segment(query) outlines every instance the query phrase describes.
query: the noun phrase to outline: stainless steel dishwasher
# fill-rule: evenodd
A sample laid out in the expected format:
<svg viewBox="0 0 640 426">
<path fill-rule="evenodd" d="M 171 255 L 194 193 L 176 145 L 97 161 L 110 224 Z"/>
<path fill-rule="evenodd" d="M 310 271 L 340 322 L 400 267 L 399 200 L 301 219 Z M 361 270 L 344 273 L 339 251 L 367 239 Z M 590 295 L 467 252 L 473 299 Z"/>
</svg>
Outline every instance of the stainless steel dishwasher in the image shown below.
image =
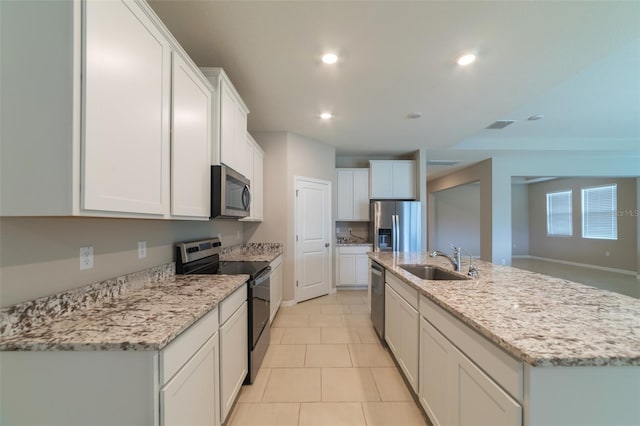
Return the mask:
<svg viewBox="0 0 640 426">
<path fill-rule="evenodd" d="M 385 269 L 379 264 L 373 261 L 372 260 L 370 269 L 371 287 L 371 318 L 375 330 L 382 342 L 384 343 L 385 312 Z"/>
</svg>

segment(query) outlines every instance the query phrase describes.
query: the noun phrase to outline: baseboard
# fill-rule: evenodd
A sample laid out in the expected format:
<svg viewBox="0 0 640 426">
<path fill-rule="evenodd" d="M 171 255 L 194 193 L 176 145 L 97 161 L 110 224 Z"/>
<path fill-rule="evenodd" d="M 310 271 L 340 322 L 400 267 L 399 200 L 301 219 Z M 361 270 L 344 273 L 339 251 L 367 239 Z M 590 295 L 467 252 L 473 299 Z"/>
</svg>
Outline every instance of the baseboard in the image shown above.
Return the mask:
<svg viewBox="0 0 640 426">
<path fill-rule="evenodd" d="M 362 291 L 363 290 L 367 291 L 367 286 L 357 285 L 342 285 L 338 288 L 340 289 L 333 289 L 342 291 L 349 290 L 349 291 L 358 290 Z"/>
<path fill-rule="evenodd" d="M 512 255 L 512 258 L 530 258 L 533 256 L 527 255 Z"/>
<path fill-rule="evenodd" d="M 636 271 L 632 271 L 614 268 L 605 267 L 596 265 L 560 260 L 556 259 L 540 257 L 536 256 L 528 256 L 532 259 L 545 261 L 575 266 L 593 269 L 623 274 L 632 276 L 634 275 L 639 276 Z"/>
<path fill-rule="evenodd" d="M 283 307 L 289 307 L 294 306 L 298 303 L 294 300 L 283 300 L 280 306 Z"/>
</svg>

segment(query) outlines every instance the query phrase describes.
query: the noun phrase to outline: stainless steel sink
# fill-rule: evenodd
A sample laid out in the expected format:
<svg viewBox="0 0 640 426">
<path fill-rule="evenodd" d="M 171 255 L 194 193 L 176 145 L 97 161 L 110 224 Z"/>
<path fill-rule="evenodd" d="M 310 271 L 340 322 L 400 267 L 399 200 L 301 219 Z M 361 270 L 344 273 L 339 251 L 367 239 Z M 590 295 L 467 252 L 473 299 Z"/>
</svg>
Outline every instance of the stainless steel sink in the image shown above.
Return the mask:
<svg viewBox="0 0 640 426">
<path fill-rule="evenodd" d="M 465 276 L 436 266 L 416 264 L 406 264 L 402 265 L 399 265 L 399 267 L 420 278 L 426 280 L 466 280 L 471 279 Z"/>
</svg>

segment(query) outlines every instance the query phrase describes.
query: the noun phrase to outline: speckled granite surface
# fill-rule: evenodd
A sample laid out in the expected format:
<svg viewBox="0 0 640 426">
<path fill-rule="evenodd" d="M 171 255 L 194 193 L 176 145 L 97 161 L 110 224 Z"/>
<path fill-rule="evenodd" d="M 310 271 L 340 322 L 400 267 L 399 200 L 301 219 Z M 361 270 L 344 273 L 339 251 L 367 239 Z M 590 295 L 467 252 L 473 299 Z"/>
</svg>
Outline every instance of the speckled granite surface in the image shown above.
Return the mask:
<svg viewBox="0 0 640 426">
<path fill-rule="evenodd" d="M 515 357 L 535 367 L 566 366 L 640 366 L 640 300 L 626 296 L 569 281 L 515 268 L 473 260 L 480 271 L 479 278 L 466 281 L 432 281 L 422 280 L 398 267 L 402 264 L 432 264 L 451 270 L 451 264 L 444 258 L 431 258 L 425 253 L 377 253 L 369 253 L 370 258 L 380 263 L 402 280 L 418 288 L 421 293 Z M 463 271 L 467 270 L 468 264 L 463 260 Z"/>
<path fill-rule="evenodd" d="M 222 300 L 247 281 L 249 275 L 178 275 L 167 278 L 161 282 L 138 288 L 125 289 L 115 297 L 106 297 L 102 300 L 61 315 L 42 316 L 38 322 L 16 328 L 12 334 L 0 337 L 0 350 L 158 350 L 164 347 L 183 331 L 215 307 Z"/>
<path fill-rule="evenodd" d="M 284 252 L 284 246 L 280 243 L 248 243 L 227 248 L 223 248 L 220 257 L 220 261 L 264 261 L 271 262 Z"/>
</svg>

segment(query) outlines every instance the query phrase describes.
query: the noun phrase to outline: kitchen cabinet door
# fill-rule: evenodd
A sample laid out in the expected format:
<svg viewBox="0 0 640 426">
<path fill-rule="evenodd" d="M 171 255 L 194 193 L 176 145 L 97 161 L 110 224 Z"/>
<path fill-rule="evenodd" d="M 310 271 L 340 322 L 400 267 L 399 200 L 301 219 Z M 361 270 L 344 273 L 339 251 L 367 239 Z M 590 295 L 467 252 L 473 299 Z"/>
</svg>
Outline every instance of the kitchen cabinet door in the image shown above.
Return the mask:
<svg viewBox="0 0 640 426">
<path fill-rule="evenodd" d="M 176 216 L 184 216 L 200 218 L 208 220 L 210 215 L 210 182 L 211 106 L 211 91 L 199 78 L 193 69 L 178 55 L 174 54 L 173 67 L 172 101 L 171 200 L 171 215 Z"/>
<path fill-rule="evenodd" d="M 345 254 L 339 253 L 339 261 L 338 270 L 339 274 L 338 283 L 338 287 L 343 286 L 350 286 L 355 284 L 356 270 L 356 254 Z"/>
<path fill-rule="evenodd" d="M 353 204 L 354 200 L 353 191 L 354 191 L 353 184 L 353 172 L 350 170 L 339 170 L 336 172 L 337 188 L 337 215 L 336 220 L 353 220 Z"/>
<path fill-rule="evenodd" d="M 215 396 L 215 389 L 214 385 L 217 378 L 215 374 L 215 344 L 218 337 L 215 333 L 181 369 L 160 391 L 161 425 L 165 426 L 194 425 L 214 425 L 216 416 L 214 400 Z"/>
<path fill-rule="evenodd" d="M 220 387 L 221 423 L 224 423 L 237 396 L 248 372 L 248 316 L 247 303 L 246 299 L 235 312 L 225 323 L 221 325 L 219 332 L 220 336 Z"/>
<path fill-rule="evenodd" d="M 282 301 L 283 270 L 281 266 L 282 260 L 282 256 L 278 256 L 270 265 L 272 269 L 270 280 L 270 322 L 272 322 L 276 315 Z"/>
<path fill-rule="evenodd" d="M 370 160 L 370 199 L 403 199 L 412 200 L 416 198 L 416 189 L 415 174 L 416 170 L 415 161 L 411 160 Z"/>
<path fill-rule="evenodd" d="M 419 319 L 418 311 L 414 308 L 386 283 L 385 286 L 385 339 L 405 376 L 407 380 L 415 392 L 418 393 L 418 387 Z"/>
<path fill-rule="evenodd" d="M 252 182 L 252 218 L 256 221 L 262 221 L 264 216 L 264 152 L 258 147 L 254 146 L 253 155 L 253 173 L 254 179 Z"/>
<path fill-rule="evenodd" d="M 234 135 L 235 131 L 235 111 L 236 105 L 232 91 L 223 81 L 220 85 L 220 131 L 219 140 L 220 162 L 234 169 L 235 161 L 235 139 Z"/>
<path fill-rule="evenodd" d="M 356 220 L 369 221 L 369 169 L 353 170 L 353 219 Z"/>
<path fill-rule="evenodd" d="M 420 318 L 420 327 L 419 400 L 434 426 L 443 426 L 451 424 L 453 415 L 455 396 L 453 392 L 454 382 L 454 352 L 453 347 L 434 327 L 423 318 Z"/>
<path fill-rule="evenodd" d="M 459 403 L 455 406 L 453 424 L 462 426 L 467 425 L 508 426 L 518 426 L 522 424 L 522 407 L 506 393 L 491 379 L 474 364 L 463 354 L 454 348 L 456 362 L 453 382 L 457 384 L 456 399 Z"/>
<path fill-rule="evenodd" d="M 169 213 L 169 136 L 171 52 L 169 43 L 135 2 L 131 1 L 85 2 L 85 21 L 84 123 L 82 193 L 82 205 L 84 209 L 105 211 L 154 214 L 160 215 Z"/>
<path fill-rule="evenodd" d="M 355 279 L 354 284 L 360 286 L 364 286 L 368 285 L 369 270 L 368 257 L 366 254 L 359 254 L 355 256 Z M 366 248 L 363 250 L 369 251 L 372 249 L 370 248 Z"/>
<path fill-rule="evenodd" d="M 247 124 L 247 115 L 242 107 L 239 103 L 235 103 L 234 120 L 234 162 L 232 168 L 233 168 L 240 173 L 246 176 L 251 173 L 248 168 L 249 166 L 247 159 L 248 155 Z"/>
</svg>

